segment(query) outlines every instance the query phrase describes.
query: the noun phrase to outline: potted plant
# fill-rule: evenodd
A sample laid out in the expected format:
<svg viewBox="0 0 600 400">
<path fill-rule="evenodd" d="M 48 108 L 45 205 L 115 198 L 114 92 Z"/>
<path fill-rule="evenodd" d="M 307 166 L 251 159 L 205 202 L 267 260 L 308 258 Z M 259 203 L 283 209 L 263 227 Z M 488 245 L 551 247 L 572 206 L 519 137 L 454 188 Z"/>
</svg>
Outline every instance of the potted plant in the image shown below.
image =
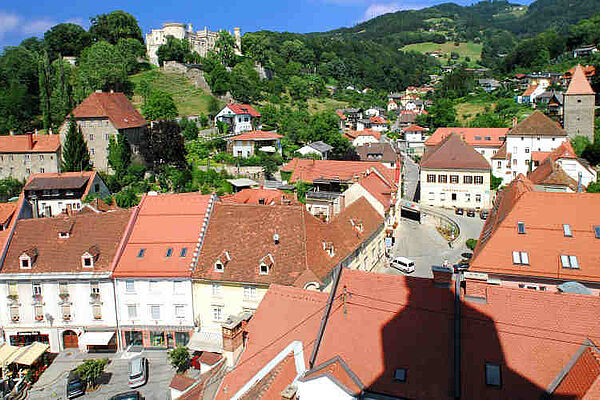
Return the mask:
<svg viewBox="0 0 600 400">
<path fill-rule="evenodd" d="M 40 303 L 42 300 L 42 295 L 40 294 L 35 294 L 37 295 L 33 295 L 33 298 L 34 302 Z"/>
<path fill-rule="evenodd" d="M 65 301 L 69 299 L 69 294 L 67 293 L 60 293 L 59 296 L 62 301 Z"/>
<path fill-rule="evenodd" d="M 13 302 L 16 302 L 18 299 L 18 295 L 16 294 L 10 294 L 6 297 Z"/>
</svg>

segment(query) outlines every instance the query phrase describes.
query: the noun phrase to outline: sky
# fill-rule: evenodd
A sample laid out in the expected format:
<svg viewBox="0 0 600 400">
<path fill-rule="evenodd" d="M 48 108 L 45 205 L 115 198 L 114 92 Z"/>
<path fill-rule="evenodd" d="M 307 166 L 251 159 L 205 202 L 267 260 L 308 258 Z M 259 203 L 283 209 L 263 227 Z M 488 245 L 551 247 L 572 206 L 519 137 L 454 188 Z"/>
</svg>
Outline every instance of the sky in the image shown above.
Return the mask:
<svg viewBox="0 0 600 400">
<path fill-rule="evenodd" d="M 64 22 L 74 22 L 88 29 L 90 17 L 116 10 L 123 10 L 135 16 L 144 34 L 155 28 L 160 28 L 163 22 L 177 22 L 192 23 L 195 29 L 203 29 L 206 25 L 210 30 L 229 29 L 240 27 L 245 32 L 265 30 L 297 32 L 301 33 L 330 30 L 344 26 L 348 27 L 379 15 L 400 10 L 421 8 L 444 2 L 440 0 L 240 0 L 217 1 L 213 0 L 178 1 L 170 0 L 131 0 L 127 1 L 103 0 L 29 0 L 0 1 L 0 48 L 19 44 L 23 39 L 33 36 L 42 36 L 45 31 L 56 24 Z M 472 0 L 454 0 L 459 4 L 471 4 Z"/>
</svg>

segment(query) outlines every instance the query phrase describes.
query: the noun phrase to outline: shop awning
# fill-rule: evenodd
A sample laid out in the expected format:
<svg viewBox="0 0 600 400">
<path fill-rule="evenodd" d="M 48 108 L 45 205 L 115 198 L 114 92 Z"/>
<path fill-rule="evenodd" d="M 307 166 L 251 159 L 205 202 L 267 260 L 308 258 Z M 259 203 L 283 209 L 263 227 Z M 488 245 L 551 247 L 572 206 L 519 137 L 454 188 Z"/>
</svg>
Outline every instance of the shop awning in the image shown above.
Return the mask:
<svg viewBox="0 0 600 400">
<path fill-rule="evenodd" d="M 204 351 L 220 353 L 223 351 L 222 340 L 222 334 L 210 332 L 201 332 L 194 332 L 191 337 L 187 347 L 191 350 L 196 351 Z"/>
<path fill-rule="evenodd" d="M 38 342 L 35 342 L 30 345 L 25 347 L 25 349 L 13 362 L 18 364 L 30 366 L 36 362 L 40 356 L 41 356 L 49 349 L 49 345 Z"/>
<path fill-rule="evenodd" d="M 96 346 L 100 345 L 103 346 L 108 345 L 111 340 L 115 334 L 115 332 L 98 332 L 90 331 L 88 332 L 84 332 L 79 338 L 79 342 L 87 346 Z"/>
<path fill-rule="evenodd" d="M 14 357 L 18 355 L 19 347 L 13 346 L 6 344 L 5 344 L 0 347 L 0 364 L 10 364 L 14 358 Z"/>
</svg>

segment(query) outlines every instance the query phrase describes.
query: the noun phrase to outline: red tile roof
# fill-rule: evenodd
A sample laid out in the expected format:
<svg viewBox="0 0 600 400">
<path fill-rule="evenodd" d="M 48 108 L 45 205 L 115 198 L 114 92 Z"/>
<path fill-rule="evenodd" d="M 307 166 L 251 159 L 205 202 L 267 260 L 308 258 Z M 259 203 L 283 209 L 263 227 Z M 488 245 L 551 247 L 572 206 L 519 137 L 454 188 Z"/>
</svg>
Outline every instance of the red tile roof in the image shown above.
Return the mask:
<svg viewBox="0 0 600 400">
<path fill-rule="evenodd" d="M 436 169 L 454 169 L 483 170 L 492 169 L 486 159 L 470 145 L 463 140 L 459 135 L 453 133 L 440 142 L 437 146 L 427 148 L 421 162 L 421 168 Z"/>
<path fill-rule="evenodd" d="M 59 135 L 46 135 L 27 134 L 23 135 L 6 135 L 0 136 L 0 153 L 53 153 L 58 151 L 60 147 L 60 139 Z"/>
<path fill-rule="evenodd" d="M 227 138 L 228 141 L 243 140 L 255 141 L 280 139 L 285 136 L 280 135 L 275 132 L 263 131 L 247 131 L 235 136 Z"/>
<path fill-rule="evenodd" d="M 556 122 L 538 110 L 535 110 L 532 114 L 509 131 L 509 135 L 518 136 L 567 136 L 566 131 Z"/>
<path fill-rule="evenodd" d="M 591 342 L 582 348 L 583 352 L 579 355 L 574 363 L 553 392 L 553 395 L 560 399 L 561 396 L 578 400 L 584 399 L 586 395 L 591 395 L 590 390 L 595 382 L 600 382 L 600 352 L 596 346 Z M 596 391 L 596 397 L 589 398 L 598 398 L 600 391 Z"/>
<path fill-rule="evenodd" d="M 232 111 L 232 112 L 238 115 L 248 114 L 252 116 L 253 117 L 261 117 L 261 114 L 257 111 L 251 106 L 247 104 L 239 104 L 231 103 L 226 106 Z"/>
<path fill-rule="evenodd" d="M 531 96 L 536 89 L 537 89 L 538 85 L 529 85 L 525 91 L 523 92 L 522 96 Z"/>
<path fill-rule="evenodd" d="M 506 144 L 505 142 L 498 150 L 490 159 L 497 160 L 507 159 Z"/>
<path fill-rule="evenodd" d="M 200 355 L 199 360 L 200 362 L 207 365 L 212 366 L 214 365 L 223 359 L 223 356 L 219 353 L 205 351 Z"/>
<path fill-rule="evenodd" d="M 419 132 L 424 131 L 427 129 L 425 128 L 415 124 L 413 124 L 408 127 L 402 130 L 405 132 Z M 438 130 L 440 129 L 442 128 L 438 128 Z"/>
<path fill-rule="evenodd" d="M 193 385 L 196 381 L 193 379 L 189 377 L 179 374 L 175 374 L 172 379 L 170 384 L 169 387 L 179 391 L 184 391 Z"/>
<path fill-rule="evenodd" d="M 6 224 L 7 221 L 12 218 L 17 206 L 17 202 L 9 202 L 7 203 L 0 203 L 0 224 L 2 225 Z"/>
<path fill-rule="evenodd" d="M 469 269 L 475 271 L 520 276 L 543 277 L 569 281 L 574 280 L 579 281 L 600 282 L 600 247 L 594 235 L 593 227 L 600 224 L 600 220 L 592 210 L 600 209 L 600 195 L 588 193 L 570 193 L 536 192 L 528 179 L 520 175 L 505 189 L 499 193 L 497 202 L 484 226 Z M 577 256 L 579 269 L 562 268 L 560 255 Z M 512 257 L 512 251 L 528 252 L 529 265 L 514 265 Z M 564 237 L 563 224 L 570 225 L 574 237 Z M 517 222 L 524 222 L 526 234 L 518 234 L 517 229 Z"/>
<path fill-rule="evenodd" d="M 342 113 L 344 112 L 340 110 L 336 110 L 336 112 L 335 112 L 341 120 L 345 120 L 348 118 Z"/>
<path fill-rule="evenodd" d="M 377 139 L 377 140 L 381 140 L 381 132 L 376 131 L 368 129 L 364 129 L 366 130 L 356 131 L 348 131 L 344 132 L 344 137 L 345 135 L 347 139 L 351 141 L 361 136 L 371 136 Z"/>
<path fill-rule="evenodd" d="M 382 204 L 385 210 L 389 210 L 391 206 L 392 196 L 392 192 L 395 192 L 395 188 L 391 187 L 386 181 L 382 179 L 378 174 L 372 173 L 367 176 L 359 181 L 359 184 L 373 196 L 376 200 Z"/>
<path fill-rule="evenodd" d="M 339 365 L 328 369 L 338 382 L 355 390 L 360 382 L 366 391 L 405 398 L 421 398 L 444 399 L 452 392 L 453 373 L 452 352 L 453 290 L 434 287 L 430 280 L 347 270 L 343 270 L 313 368 L 305 374 L 309 377 L 327 369 L 334 359 Z M 557 377 L 588 337 L 595 342 L 600 338 L 600 326 L 595 319 L 600 307 L 600 299 L 596 297 L 527 291 L 466 281 L 466 286 L 486 297 L 484 302 L 463 301 L 461 322 L 462 328 L 461 386 L 463 399 L 538 398 Z M 216 399 L 231 398 L 261 369 L 293 341 L 301 341 L 304 361 L 308 364 L 326 303 L 326 294 L 272 285 L 248 326 L 248 342 L 237 366 L 226 375 Z M 502 387 L 496 388 L 485 385 L 485 362 L 497 363 L 502 371 Z M 406 367 L 406 382 L 401 383 L 394 380 L 394 370 Z M 282 382 L 262 395 L 278 395 L 286 382 Z M 288 374 L 289 384 L 295 375 Z"/>
<path fill-rule="evenodd" d="M 533 151 L 531 153 L 531 158 L 533 162 L 535 162 L 542 163 L 551 153 L 552 152 Z"/>
<path fill-rule="evenodd" d="M 250 189 L 244 189 L 234 194 L 222 196 L 221 199 L 224 203 L 257 204 L 269 205 L 284 204 L 298 204 L 293 195 L 276 189 Z"/>
<path fill-rule="evenodd" d="M 549 154 L 550 158 L 554 161 L 556 161 L 563 158 L 568 159 L 578 159 L 578 158 L 571 144 L 571 140 L 566 140 Z"/>
<path fill-rule="evenodd" d="M 12 238 L 10 242 L 2 273 L 26 273 L 71 272 L 109 272 L 120 241 L 124 234 L 131 216 L 131 210 L 122 210 L 101 214 L 76 214 L 72 216 L 59 216 L 52 218 L 28 219 L 22 219 L 18 221 Z M 24 270 L 20 268 L 19 257 L 25 252 L 33 250 L 32 254 L 36 254 L 31 270 Z M 82 263 L 82 257 L 86 252 L 95 253 L 94 268 L 83 268 Z M 59 233 L 69 233 L 69 238 L 59 239 Z"/>
<path fill-rule="evenodd" d="M 380 125 L 384 125 L 387 124 L 387 120 L 385 118 L 378 116 L 372 116 L 370 119 L 371 123 Z"/>
<path fill-rule="evenodd" d="M 147 125 L 147 121 L 143 117 L 133 106 L 123 93 L 101 93 L 95 92 L 91 94 L 71 112 L 71 115 L 77 119 L 86 118 L 108 118 L 117 129 L 124 129 L 142 127 Z"/>
<path fill-rule="evenodd" d="M 425 142 L 425 146 L 434 146 L 440 143 L 445 138 L 454 133 L 460 135 L 464 141 L 474 147 L 499 147 L 504 144 L 509 128 L 476 128 L 454 127 L 439 127 Z"/>
<path fill-rule="evenodd" d="M 346 181 L 355 181 L 366 175 L 368 171 L 374 168 L 389 182 L 394 182 L 394 171 L 384 165 L 380 162 L 352 161 L 322 160 L 299 159 L 294 158 L 280 170 L 286 172 L 292 172 L 290 182 L 303 181 L 308 182 L 312 182 L 317 179 L 340 179 Z"/>
<path fill-rule="evenodd" d="M 546 158 L 534 171 L 529 173 L 528 177 L 531 182 L 537 185 L 545 185 L 560 186 L 570 188 L 573 192 L 577 191 L 578 183 L 565 172 L 558 163 L 553 162 L 551 158 Z"/>
<path fill-rule="evenodd" d="M 576 67 L 566 92 L 565 91 L 565 95 L 594 95 L 595 93 L 592 88 L 581 66 L 579 63 Z"/>
<path fill-rule="evenodd" d="M 114 272 L 114 277 L 183 277 L 191 275 L 191 264 L 196 246 L 199 242 L 205 218 L 212 202 L 211 195 L 204 195 L 197 193 L 145 195 L 138 206 L 138 214 L 131 228 L 130 234 Z M 171 256 L 167 257 L 168 248 L 173 250 Z M 139 257 L 142 248 L 144 253 Z"/>
</svg>

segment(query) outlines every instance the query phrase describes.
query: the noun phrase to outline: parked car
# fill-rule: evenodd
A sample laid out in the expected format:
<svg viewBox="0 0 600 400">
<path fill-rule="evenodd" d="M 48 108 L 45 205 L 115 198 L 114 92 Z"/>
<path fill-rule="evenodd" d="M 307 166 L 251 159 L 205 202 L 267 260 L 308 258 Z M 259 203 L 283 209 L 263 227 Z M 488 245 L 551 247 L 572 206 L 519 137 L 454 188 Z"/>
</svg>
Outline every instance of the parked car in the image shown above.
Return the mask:
<svg viewBox="0 0 600 400">
<path fill-rule="evenodd" d="M 468 217 L 475 217 L 475 211 L 473 210 L 467 210 L 467 213 L 466 213 Z"/>
<path fill-rule="evenodd" d="M 86 383 L 79 376 L 75 371 L 76 370 L 71 370 L 69 374 L 67 379 L 66 394 L 67 399 L 72 399 L 81 396 L 85 394 L 86 387 Z"/>
<path fill-rule="evenodd" d="M 129 365 L 129 385 L 132 389 L 143 385 L 147 382 L 148 368 L 148 363 L 146 357 L 135 357 L 130 360 Z"/>
<path fill-rule="evenodd" d="M 112 400 L 143 400 L 143 398 L 140 393 L 139 391 L 131 391 L 129 392 L 121 393 L 113 396 L 109 399 Z"/>
<path fill-rule="evenodd" d="M 404 257 L 396 257 L 390 262 L 390 266 L 399 270 L 406 273 L 411 273 L 415 271 L 414 263 L 413 261 Z"/>
<path fill-rule="evenodd" d="M 480 212 L 480 217 L 482 220 L 486 220 L 487 219 L 489 215 L 489 211 L 485 211 L 485 210 Z"/>
<path fill-rule="evenodd" d="M 464 209 L 462 208 L 456 208 L 455 210 L 455 214 L 458 215 L 463 215 L 464 213 Z"/>
</svg>

